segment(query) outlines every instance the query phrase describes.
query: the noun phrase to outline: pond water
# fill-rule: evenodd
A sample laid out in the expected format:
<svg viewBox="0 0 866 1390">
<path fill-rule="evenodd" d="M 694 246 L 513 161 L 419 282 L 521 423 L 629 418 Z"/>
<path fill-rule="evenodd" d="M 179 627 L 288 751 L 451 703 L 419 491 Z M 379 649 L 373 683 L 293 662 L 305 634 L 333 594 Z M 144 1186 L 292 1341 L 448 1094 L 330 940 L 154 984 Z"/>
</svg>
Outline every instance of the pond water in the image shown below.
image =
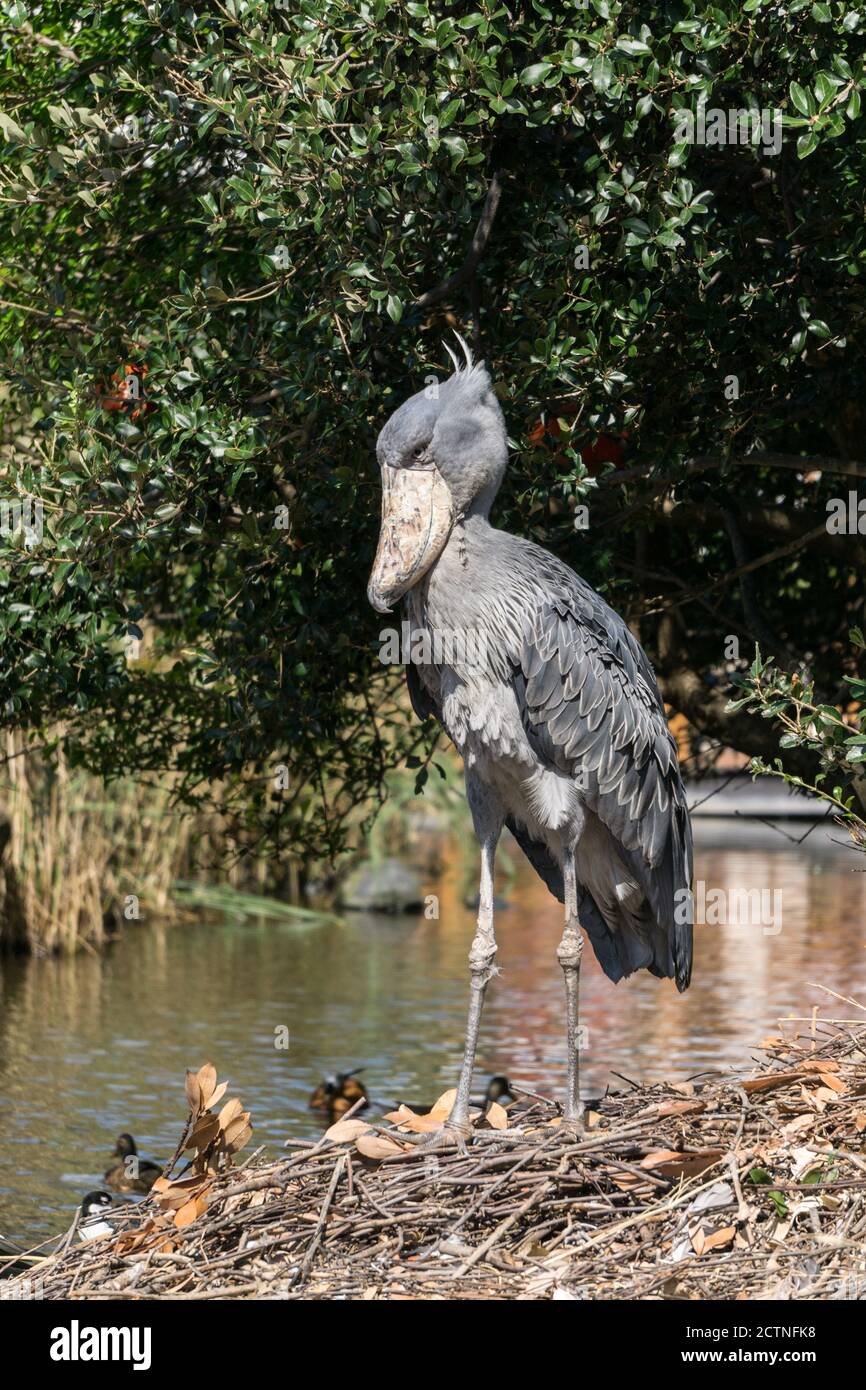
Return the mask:
<svg viewBox="0 0 866 1390">
<path fill-rule="evenodd" d="M 326 1072 L 360 1066 L 376 1109 L 386 1110 L 399 1100 L 430 1103 L 456 1080 L 468 992 L 466 959 L 474 922 L 456 866 L 429 887 L 439 895 L 439 919 L 348 914 L 343 924 L 300 926 L 269 923 L 130 926 L 103 957 L 3 962 L 0 1031 L 0 1235 L 30 1242 L 61 1231 L 84 1192 L 99 1184 L 118 1131 L 130 1130 L 144 1156 L 162 1161 L 173 1151 L 185 1117 L 183 1071 L 211 1059 L 252 1114 L 256 1142 L 277 1153 L 285 1137 L 317 1137 L 322 1127 L 307 1107 L 309 1093 Z M 712 917 L 712 889 L 765 891 L 764 924 L 698 926 L 693 985 L 685 995 L 643 973 L 613 987 L 587 949 L 582 981 L 582 1020 L 589 1029 L 583 1064 L 583 1092 L 596 1096 L 619 1075 L 639 1080 L 683 1079 L 707 1070 L 748 1063 L 759 1042 L 787 1016 L 866 1017 L 862 1009 L 832 998 L 818 985 L 866 1003 L 866 867 L 838 829 L 817 828 L 798 846 L 753 821 L 698 820 L 696 877 L 707 884 L 707 916 Z M 535 1090 L 561 1092 L 564 1077 L 562 977 L 555 958 L 562 911 L 514 850 L 515 875 L 502 883 L 497 923 L 501 976 L 489 989 L 478 1059 L 477 1084 L 499 1071 Z M 290 1047 L 274 1046 L 288 1029 Z"/>
</svg>

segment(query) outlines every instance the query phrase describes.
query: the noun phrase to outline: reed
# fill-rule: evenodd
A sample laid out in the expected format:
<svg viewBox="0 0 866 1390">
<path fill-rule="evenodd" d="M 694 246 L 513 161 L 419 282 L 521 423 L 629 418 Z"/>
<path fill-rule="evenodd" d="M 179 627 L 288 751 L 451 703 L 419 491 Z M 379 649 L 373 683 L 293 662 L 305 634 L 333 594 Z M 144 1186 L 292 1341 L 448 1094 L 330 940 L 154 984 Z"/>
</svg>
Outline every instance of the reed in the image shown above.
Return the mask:
<svg viewBox="0 0 866 1390">
<path fill-rule="evenodd" d="M 189 869 L 192 841 L 201 827 L 172 808 L 169 786 L 144 786 L 131 780 L 106 786 L 98 777 L 69 767 L 61 746 L 50 756 L 31 749 L 22 733 L 6 732 L 4 761 L 0 768 L 0 951 L 50 954 L 100 946 L 121 922 L 138 920 L 170 909 L 173 882 Z"/>
</svg>

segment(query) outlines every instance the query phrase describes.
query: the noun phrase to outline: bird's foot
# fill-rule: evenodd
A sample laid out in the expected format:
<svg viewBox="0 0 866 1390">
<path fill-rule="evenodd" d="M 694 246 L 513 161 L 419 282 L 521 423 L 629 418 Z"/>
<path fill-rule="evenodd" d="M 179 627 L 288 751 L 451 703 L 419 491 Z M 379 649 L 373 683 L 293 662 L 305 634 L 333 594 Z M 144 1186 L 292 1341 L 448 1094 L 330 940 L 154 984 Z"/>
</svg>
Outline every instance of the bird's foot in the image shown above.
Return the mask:
<svg viewBox="0 0 866 1390">
<path fill-rule="evenodd" d="M 580 1107 L 571 1113 L 565 1113 L 559 1126 L 560 1132 L 576 1140 L 582 1140 L 585 1136 L 585 1129 L 584 1108 L 582 1104 Z"/>
<path fill-rule="evenodd" d="M 396 1138 L 402 1143 L 412 1144 L 426 1155 L 456 1150 L 462 1155 L 467 1152 L 467 1140 L 472 1136 L 472 1127 L 468 1120 L 464 1123 L 450 1119 L 435 1131 L 423 1134 L 399 1134 Z"/>
<path fill-rule="evenodd" d="M 560 1127 L 559 1125 L 560 1132 L 577 1141 L 583 1140 L 585 1136 L 585 1125 L 582 1117 L 580 1118 L 564 1119 Z"/>
</svg>

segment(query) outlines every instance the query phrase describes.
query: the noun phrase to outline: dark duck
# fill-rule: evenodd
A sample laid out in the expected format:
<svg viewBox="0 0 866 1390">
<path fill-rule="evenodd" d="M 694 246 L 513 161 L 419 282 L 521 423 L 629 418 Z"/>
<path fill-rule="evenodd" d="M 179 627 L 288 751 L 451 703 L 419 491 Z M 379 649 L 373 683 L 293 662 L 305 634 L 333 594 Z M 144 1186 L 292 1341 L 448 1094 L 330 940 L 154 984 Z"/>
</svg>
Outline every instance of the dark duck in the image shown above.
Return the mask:
<svg viewBox="0 0 866 1390">
<path fill-rule="evenodd" d="M 308 1108 L 325 1112 L 331 1122 L 338 1120 L 360 1101 L 359 1111 L 368 1108 L 369 1101 L 366 1089 L 358 1077 L 359 1068 L 347 1073 L 340 1073 L 327 1077 L 316 1088 L 310 1097 Z"/>
<path fill-rule="evenodd" d="M 162 1172 L 161 1166 L 139 1157 L 134 1139 L 130 1133 L 123 1133 L 118 1136 L 113 1154 L 119 1160 L 105 1172 L 104 1179 L 108 1186 L 120 1193 L 148 1193 Z"/>
</svg>

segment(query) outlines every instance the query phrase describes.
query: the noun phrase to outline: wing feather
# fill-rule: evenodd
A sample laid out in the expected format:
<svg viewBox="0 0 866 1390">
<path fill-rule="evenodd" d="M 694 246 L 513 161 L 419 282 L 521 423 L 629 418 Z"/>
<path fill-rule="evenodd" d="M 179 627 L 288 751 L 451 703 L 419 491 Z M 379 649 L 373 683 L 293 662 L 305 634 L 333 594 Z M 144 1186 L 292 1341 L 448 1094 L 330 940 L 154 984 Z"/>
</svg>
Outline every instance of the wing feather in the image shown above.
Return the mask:
<svg viewBox="0 0 866 1390">
<path fill-rule="evenodd" d="M 612 839 L 618 858 L 635 877 L 644 896 L 643 918 L 631 924 L 641 943 L 626 938 L 628 925 L 614 890 L 598 897 L 595 907 L 630 959 L 619 961 L 627 974 L 642 950 L 650 954 L 639 962 L 659 974 L 674 975 L 681 990 L 687 986 L 691 968 L 691 926 L 677 910 L 692 882 L 692 841 L 684 788 L 656 680 L 649 661 L 621 618 L 575 576 L 567 594 L 541 600 L 527 618 L 514 687 L 527 735 L 538 756 L 552 769 L 575 776 L 580 772 L 585 804 L 598 818 Z"/>
</svg>

